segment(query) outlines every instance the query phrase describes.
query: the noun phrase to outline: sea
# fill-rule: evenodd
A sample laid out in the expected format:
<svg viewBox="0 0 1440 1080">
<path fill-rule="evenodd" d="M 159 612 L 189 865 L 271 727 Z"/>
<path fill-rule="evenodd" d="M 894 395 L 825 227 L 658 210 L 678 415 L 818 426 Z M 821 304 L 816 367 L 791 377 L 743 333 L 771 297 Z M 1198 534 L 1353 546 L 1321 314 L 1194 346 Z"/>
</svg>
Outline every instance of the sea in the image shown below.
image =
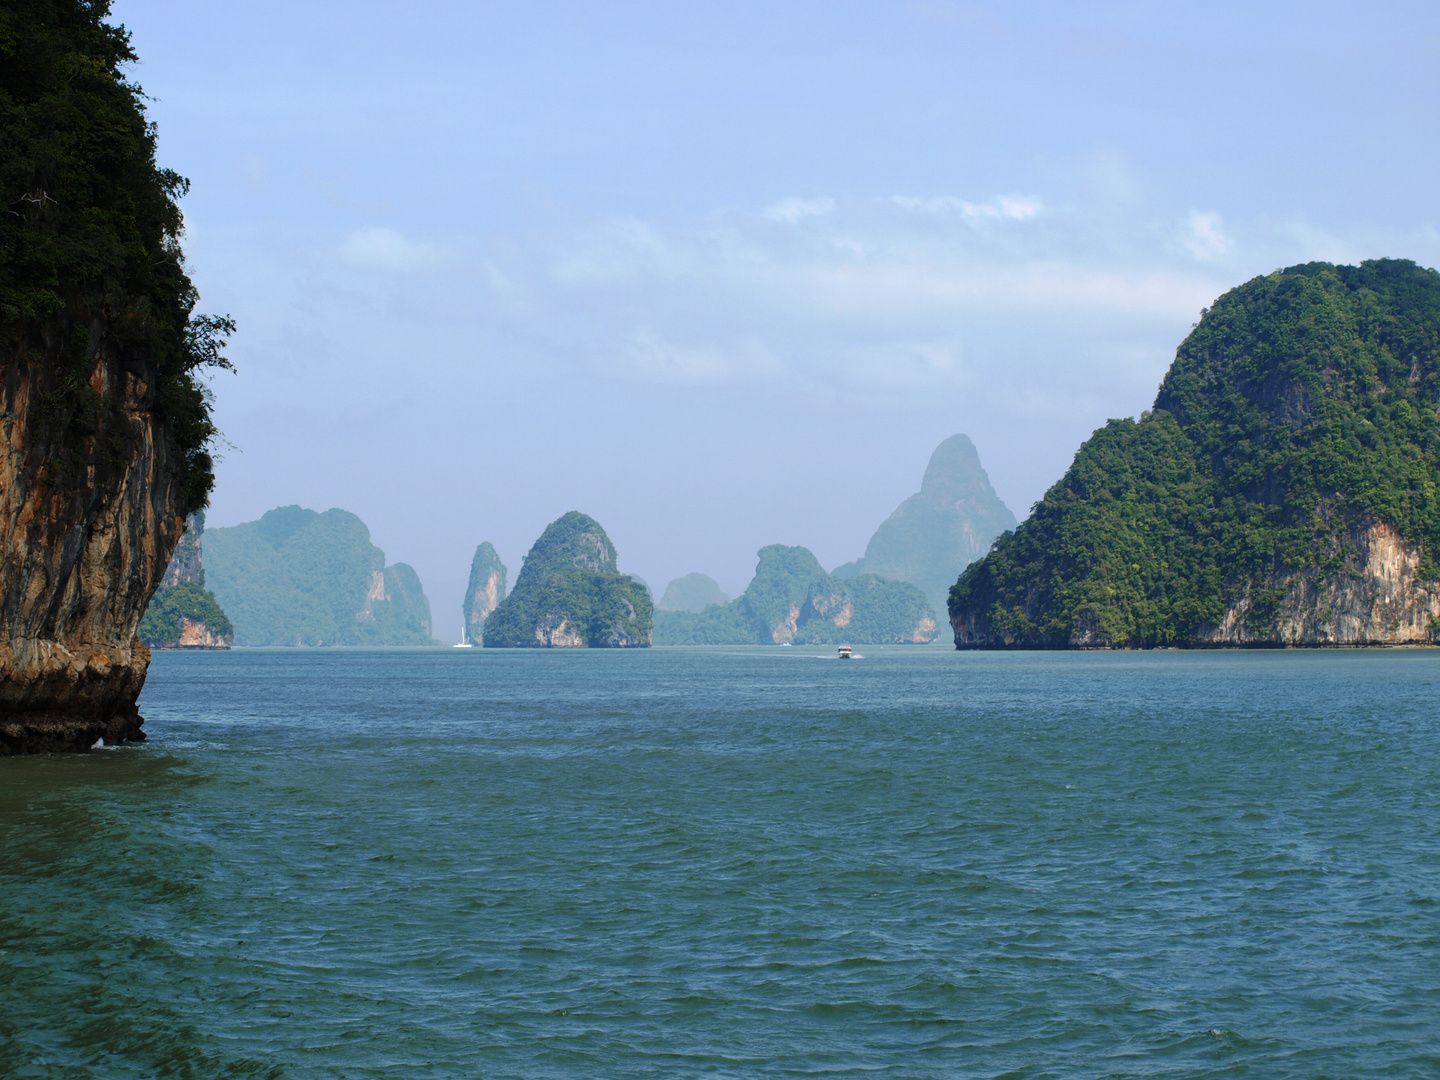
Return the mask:
<svg viewBox="0 0 1440 1080">
<path fill-rule="evenodd" d="M 799 647 L 623 650 L 247 650 L 157 653 L 142 700 L 148 743 L 79 755 L 0 759 L 0 1077 L 126 1078 L 1440 1077 L 1440 652 L 1425 650 L 961 654 L 942 647 L 863 648 L 853 661 Z"/>
</svg>

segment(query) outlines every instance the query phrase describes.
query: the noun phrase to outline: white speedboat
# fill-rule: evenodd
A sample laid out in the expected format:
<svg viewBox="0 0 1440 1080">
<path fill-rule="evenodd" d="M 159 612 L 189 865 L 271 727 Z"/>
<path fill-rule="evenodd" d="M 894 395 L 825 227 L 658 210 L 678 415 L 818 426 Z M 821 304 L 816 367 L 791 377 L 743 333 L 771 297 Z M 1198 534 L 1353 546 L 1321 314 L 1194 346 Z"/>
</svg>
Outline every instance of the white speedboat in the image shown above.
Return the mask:
<svg viewBox="0 0 1440 1080">
<path fill-rule="evenodd" d="M 840 646 L 838 650 L 838 658 L 847 660 L 852 658 L 852 650 L 850 646 Z"/>
</svg>

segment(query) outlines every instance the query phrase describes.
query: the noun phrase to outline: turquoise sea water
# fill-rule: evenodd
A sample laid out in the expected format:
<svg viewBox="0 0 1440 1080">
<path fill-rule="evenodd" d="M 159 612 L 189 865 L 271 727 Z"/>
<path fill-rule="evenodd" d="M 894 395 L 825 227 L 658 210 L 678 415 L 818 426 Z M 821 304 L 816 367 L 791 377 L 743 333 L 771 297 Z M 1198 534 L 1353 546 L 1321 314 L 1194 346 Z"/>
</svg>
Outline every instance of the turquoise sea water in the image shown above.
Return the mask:
<svg viewBox="0 0 1440 1080">
<path fill-rule="evenodd" d="M 143 701 L 149 744 L 77 757 L 0 759 L 0 1077 L 27 1077 L 1319 1077 L 1440 1076 L 1440 652 L 991 655 L 928 649 L 873 650 L 851 663 L 813 657 L 818 650 L 260 652 L 157 654 Z"/>
</svg>

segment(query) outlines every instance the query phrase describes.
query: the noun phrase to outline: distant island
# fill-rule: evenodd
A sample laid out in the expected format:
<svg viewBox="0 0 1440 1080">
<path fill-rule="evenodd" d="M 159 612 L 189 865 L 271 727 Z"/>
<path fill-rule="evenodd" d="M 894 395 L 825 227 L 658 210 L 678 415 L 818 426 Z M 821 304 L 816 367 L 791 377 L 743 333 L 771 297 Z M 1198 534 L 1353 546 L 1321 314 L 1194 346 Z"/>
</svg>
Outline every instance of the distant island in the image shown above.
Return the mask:
<svg viewBox="0 0 1440 1080">
<path fill-rule="evenodd" d="M 137 633 L 141 641 L 152 649 L 229 648 L 233 640 L 233 627 L 213 594 L 206 590 L 202 550 L 205 517 L 203 511 L 197 511 L 188 518 L 184 532 L 158 589 L 141 619 Z"/>
<path fill-rule="evenodd" d="M 1405 260 L 1382 259 L 1351 267 L 1311 262 L 1254 279 L 1219 298 L 1179 348 L 1149 413 L 1109 422 L 1081 446 L 1072 465 L 1025 522 L 966 570 L 950 592 L 948 610 L 958 648 L 1353 645 L 1433 642 L 1440 627 L 1440 274 Z"/>
<path fill-rule="evenodd" d="M 479 544 L 472 559 L 468 584 L 462 607 L 465 633 L 471 644 L 482 644 L 485 621 L 506 597 L 507 569 L 489 541 Z"/>
<path fill-rule="evenodd" d="M 648 588 L 642 582 L 618 571 L 616 550 L 598 521 L 573 510 L 549 525 L 527 554 L 514 589 L 485 620 L 483 645 L 487 648 L 605 648 L 648 647 L 653 641 L 653 605 Z"/>
<path fill-rule="evenodd" d="M 839 644 L 924 643 L 935 639 L 938 623 L 920 588 L 908 583 L 884 580 L 870 573 L 844 580 L 827 573 L 807 548 L 773 545 L 760 549 L 755 576 L 743 594 L 733 602 L 709 606 L 701 612 L 660 610 L 656 615 L 656 643 L 666 645 L 759 644 Z"/>
<path fill-rule="evenodd" d="M 907 581 L 919 588 L 936 611 L 943 611 L 958 573 L 987 552 L 997 536 L 1015 527 L 1015 516 L 995 492 L 968 435 L 952 435 L 934 449 L 918 492 L 902 502 L 874 533 L 862 558 L 834 569 L 835 577 L 851 578 L 870 573 L 895 581 Z"/>
<path fill-rule="evenodd" d="M 702 612 L 711 605 L 723 605 L 729 602 L 729 598 L 712 578 L 702 573 L 691 573 L 683 577 L 672 580 L 667 586 L 661 600 L 656 604 L 657 610 L 670 611 Z"/>
<path fill-rule="evenodd" d="M 321 513 L 295 505 L 273 509 L 258 520 L 231 527 L 210 529 L 205 535 L 207 579 L 217 600 L 234 622 L 234 644 L 251 646 L 432 646 L 430 605 L 415 571 L 404 562 L 386 566 L 384 552 L 370 542 L 369 530 L 356 515 L 336 508 Z"/>
</svg>

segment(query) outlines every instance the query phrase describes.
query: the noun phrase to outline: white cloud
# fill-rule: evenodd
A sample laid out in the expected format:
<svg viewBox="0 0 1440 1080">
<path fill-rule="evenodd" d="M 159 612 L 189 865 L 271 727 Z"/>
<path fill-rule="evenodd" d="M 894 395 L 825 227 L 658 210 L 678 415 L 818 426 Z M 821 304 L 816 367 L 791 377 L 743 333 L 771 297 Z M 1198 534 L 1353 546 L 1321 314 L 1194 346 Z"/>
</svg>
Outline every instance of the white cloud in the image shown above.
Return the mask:
<svg viewBox="0 0 1440 1080">
<path fill-rule="evenodd" d="M 1234 243 L 1224 230 L 1220 213 L 1194 210 L 1190 214 L 1186 222 L 1183 240 L 1184 245 L 1195 258 L 1203 261 L 1219 257 L 1229 252 Z"/>
<path fill-rule="evenodd" d="M 432 268 L 444 261 L 444 250 L 436 246 L 412 242 L 396 230 L 384 227 L 369 227 L 352 232 L 340 246 L 340 255 L 347 264 L 356 269 L 373 271 L 408 272 Z"/>
<path fill-rule="evenodd" d="M 770 222 L 791 220 L 772 207 L 749 213 L 723 211 L 685 225 L 661 225 L 628 218 L 599 223 L 541 256 L 544 263 L 504 267 L 505 277 L 534 300 L 533 316 L 567 343 L 558 348 L 606 377 L 656 384 L 799 381 L 814 386 L 904 387 L 978 385 L 987 378 L 1010 378 L 994 367 L 994 345 L 1025 335 L 1045 355 L 1073 335 L 1112 343 L 1178 339 L 1200 309 L 1211 303 L 1226 285 L 1137 229 L 1154 247 L 1148 258 L 1116 257 L 1094 241 L 1095 222 L 1074 210 L 1047 213 L 1039 199 L 1011 195 L 976 204 L 957 199 L 830 202 L 800 230 L 777 232 Z M 1024 229 L 978 228 L 977 224 L 1036 220 Z M 1038 356 L 1016 362 L 1039 371 L 1052 363 Z M 1060 351 L 1073 355 L 1077 342 L 1067 342 Z"/>
<path fill-rule="evenodd" d="M 809 199 L 791 197 L 780 201 L 766 208 L 763 215 L 773 220 L 782 220 L 793 224 L 803 218 L 823 216 L 834 212 L 836 208 L 835 200 L 828 197 Z"/>
<path fill-rule="evenodd" d="M 1018 195 L 998 196 L 986 203 L 973 203 L 952 196 L 928 197 L 895 196 L 892 201 L 897 205 L 909 211 L 935 214 L 944 213 L 954 213 L 971 220 L 1005 220 L 1024 221 L 1038 216 L 1045 208 L 1039 199 Z"/>
</svg>

